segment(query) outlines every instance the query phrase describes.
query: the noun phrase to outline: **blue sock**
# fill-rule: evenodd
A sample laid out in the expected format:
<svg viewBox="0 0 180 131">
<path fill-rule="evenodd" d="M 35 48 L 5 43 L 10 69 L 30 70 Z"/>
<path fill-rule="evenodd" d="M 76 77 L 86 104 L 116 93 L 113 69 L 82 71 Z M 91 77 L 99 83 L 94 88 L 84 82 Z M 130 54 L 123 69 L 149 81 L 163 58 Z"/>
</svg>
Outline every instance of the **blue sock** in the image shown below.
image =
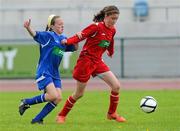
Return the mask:
<svg viewBox="0 0 180 131">
<path fill-rule="evenodd" d="M 46 102 L 45 98 L 45 94 L 41 94 L 41 95 L 33 97 L 34 98 L 30 98 L 24 99 L 24 101 L 25 103 L 31 105 L 41 103 Z"/>
<path fill-rule="evenodd" d="M 52 102 L 48 102 L 50 103 L 47 103 L 41 111 L 32 121 L 36 122 L 37 121 L 43 120 L 43 118 L 47 116 L 56 106 L 56 104 Z"/>
</svg>

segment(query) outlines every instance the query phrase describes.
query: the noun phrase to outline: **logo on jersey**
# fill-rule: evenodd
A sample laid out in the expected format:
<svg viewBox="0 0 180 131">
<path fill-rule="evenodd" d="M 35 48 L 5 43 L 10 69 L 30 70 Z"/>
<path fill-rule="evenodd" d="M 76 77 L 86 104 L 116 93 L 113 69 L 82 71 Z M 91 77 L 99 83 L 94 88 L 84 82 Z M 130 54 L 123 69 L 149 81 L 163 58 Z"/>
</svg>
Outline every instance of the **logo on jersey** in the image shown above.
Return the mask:
<svg viewBox="0 0 180 131">
<path fill-rule="evenodd" d="M 42 49 L 43 48 L 49 44 L 51 40 L 50 38 L 46 43 L 47 44 L 42 45 L 44 44 L 41 44 Z"/>
<path fill-rule="evenodd" d="M 110 45 L 109 41 L 105 40 L 103 40 L 97 45 L 104 48 L 110 47 L 108 46 Z"/>
<path fill-rule="evenodd" d="M 51 52 L 55 55 L 60 56 L 62 57 L 64 53 L 64 50 L 56 46 L 52 49 L 54 50 Z"/>
</svg>

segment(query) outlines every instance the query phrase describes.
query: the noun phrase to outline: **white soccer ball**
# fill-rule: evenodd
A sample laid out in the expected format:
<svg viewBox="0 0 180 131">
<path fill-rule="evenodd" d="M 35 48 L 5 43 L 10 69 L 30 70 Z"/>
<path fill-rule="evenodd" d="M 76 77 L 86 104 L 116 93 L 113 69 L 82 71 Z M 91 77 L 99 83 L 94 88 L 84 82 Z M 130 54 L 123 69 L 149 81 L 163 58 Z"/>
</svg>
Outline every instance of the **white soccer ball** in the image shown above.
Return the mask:
<svg viewBox="0 0 180 131">
<path fill-rule="evenodd" d="M 157 101 L 151 96 L 145 96 L 145 97 L 141 99 L 140 103 L 140 107 L 143 111 L 147 113 L 151 113 L 154 112 L 157 106 Z"/>
</svg>

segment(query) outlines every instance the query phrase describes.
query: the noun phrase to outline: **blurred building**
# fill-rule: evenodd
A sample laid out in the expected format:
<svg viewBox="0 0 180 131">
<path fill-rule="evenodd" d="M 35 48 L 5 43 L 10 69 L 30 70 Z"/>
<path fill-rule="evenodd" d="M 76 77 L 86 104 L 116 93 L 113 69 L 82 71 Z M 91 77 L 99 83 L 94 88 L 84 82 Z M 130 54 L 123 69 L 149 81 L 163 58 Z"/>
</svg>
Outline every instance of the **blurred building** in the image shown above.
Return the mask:
<svg viewBox="0 0 180 131">
<path fill-rule="evenodd" d="M 119 30 L 117 35 L 124 37 L 125 36 L 163 36 L 165 35 L 170 36 L 180 36 L 180 0 L 146 0 L 149 6 L 148 11 L 148 16 L 146 20 L 142 23 L 135 21 L 136 18 L 134 10 L 135 2 L 138 0 L 85 0 L 87 1 L 81 0 L 21 0 L 0 0 L 0 20 L 1 18 L 0 25 L 1 28 L 0 33 L 0 39 L 9 39 L 14 38 L 19 39 L 29 38 L 23 29 L 22 24 L 25 19 L 32 18 L 32 25 L 40 29 L 44 29 L 47 22 L 47 18 L 49 14 L 54 13 L 60 15 L 65 21 L 65 32 L 68 34 L 72 34 L 88 24 L 92 22 L 93 15 L 98 11 L 104 7 L 104 6 L 113 4 L 119 7 L 121 12 L 120 18 L 118 22 L 117 26 Z"/>
</svg>

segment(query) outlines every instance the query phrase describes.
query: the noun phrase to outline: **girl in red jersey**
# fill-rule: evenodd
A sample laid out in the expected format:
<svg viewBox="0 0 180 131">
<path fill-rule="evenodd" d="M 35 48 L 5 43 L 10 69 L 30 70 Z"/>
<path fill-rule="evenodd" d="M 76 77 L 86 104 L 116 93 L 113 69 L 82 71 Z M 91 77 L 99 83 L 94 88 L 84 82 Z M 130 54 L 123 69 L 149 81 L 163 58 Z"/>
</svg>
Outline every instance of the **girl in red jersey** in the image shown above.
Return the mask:
<svg viewBox="0 0 180 131">
<path fill-rule="evenodd" d="M 111 120 L 115 120 L 118 122 L 124 122 L 127 120 L 126 119 L 119 115 L 116 111 L 118 104 L 119 100 L 119 96 L 120 84 L 118 80 L 115 76 L 110 70 L 108 66 L 106 65 L 102 59 L 102 55 L 106 50 L 108 55 L 108 56 L 113 57 L 112 56 L 114 52 L 114 36 L 116 32 L 116 30 L 114 26 L 118 19 L 119 15 L 119 9 L 115 6 L 111 5 L 113 6 L 107 6 L 102 9 L 99 13 L 95 15 L 93 21 L 96 22 L 92 24 L 87 27 L 83 30 L 72 37 L 62 40 L 62 43 L 69 45 L 80 42 L 81 41 L 85 39 L 86 39 L 85 45 L 83 47 L 76 65 L 73 72 L 73 78 L 77 80 L 77 85 L 76 89 L 72 95 L 68 98 L 63 108 L 59 113 L 56 120 L 58 124 L 64 123 L 67 115 L 68 113 L 72 108 L 75 103 L 79 98 L 83 96 L 87 83 L 90 78 L 91 74 L 94 78 L 94 76 L 98 76 L 104 81 L 108 84 L 111 89 L 109 109 L 107 115 L 107 119 Z"/>
</svg>

